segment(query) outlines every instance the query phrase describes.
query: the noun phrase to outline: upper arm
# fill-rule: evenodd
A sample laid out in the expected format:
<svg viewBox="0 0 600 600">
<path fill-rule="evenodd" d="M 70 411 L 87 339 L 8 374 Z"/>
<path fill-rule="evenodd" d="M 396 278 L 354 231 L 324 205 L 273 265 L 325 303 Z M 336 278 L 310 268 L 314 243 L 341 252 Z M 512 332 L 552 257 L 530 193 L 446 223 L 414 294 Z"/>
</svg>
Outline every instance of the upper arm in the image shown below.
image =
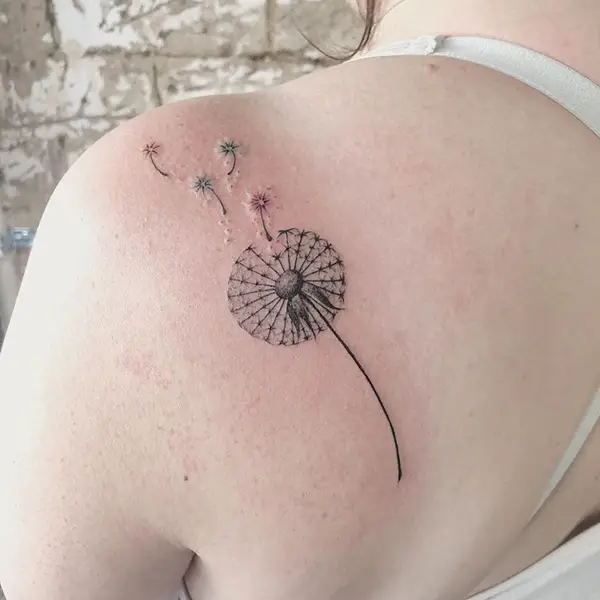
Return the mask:
<svg viewBox="0 0 600 600">
<path fill-rule="evenodd" d="M 161 207 L 149 201 L 143 211 L 136 209 L 135 193 L 149 193 L 150 184 L 133 183 L 144 174 L 128 162 L 132 155 L 124 150 L 132 142 L 118 130 L 85 155 L 60 184 L 44 213 L 0 359 L 0 580 L 9 600 L 32 598 L 42 600 L 97 599 L 164 600 L 176 587 L 192 555 L 172 538 L 166 524 L 155 517 L 157 499 L 168 518 L 176 501 L 177 489 L 164 490 L 164 439 L 153 436 L 153 429 L 165 421 L 160 411 L 168 403 L 171 374 L 162 372 L 161 339 L 166 337 L 169 300 L 153 254 L 165 248 L 152 248 Z"/>
</svg>

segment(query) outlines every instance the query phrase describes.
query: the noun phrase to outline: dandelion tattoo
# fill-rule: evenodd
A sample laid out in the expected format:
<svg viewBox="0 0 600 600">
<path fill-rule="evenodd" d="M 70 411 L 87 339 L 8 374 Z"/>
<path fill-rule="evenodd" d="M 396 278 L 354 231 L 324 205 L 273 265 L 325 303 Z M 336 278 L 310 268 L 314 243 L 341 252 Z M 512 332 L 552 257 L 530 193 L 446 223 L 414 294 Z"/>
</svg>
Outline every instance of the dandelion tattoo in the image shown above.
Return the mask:
<svg viewBox="0 0 600 600">
<path fill-rule="evenodd" d="M 204 174 L 204 175 L 194 177 L 191 185 L 193 191 L 206 197 L 210 194 L 219 202 L 223 217 L 227 214 L 225 206 L 221 198 L 214 189 L 214 184 L 212 180 L 208 175 Z"/>
<path fill-rule="evenodd" d="M 245 203 L 248 211 L 259 218 L 266 238 L 270 243 L 273 239 L 267 228 L 265 221 L 265 213 L 272 202 L 272 197 L 268 188 L 265 190 L 256 191 L 248 195 L 248 197 Z"/>
<path fill-rule="evenodd" d="M 265 254 L 251 244 L 236 260 L 229 278 L 228 291 L 229 308 L 240 327 L 256 338 L 274 345 L 290 346 L 316 339 L 319 333 L 329 330 L 344 349 L 362 374 L 375 396 L 391 430 L 395 449 L 398 483 L 401 479 L 402 472 L 396 433 L 388 412 L 372 381 L 354 353 L 333 327 L 333 321 L 344 305 L 346 284 L 343 262 L 332 244 L 313 232 L 294 228 L 278 232 L 277 240 L 283 249 L 275 254 Z"/>
<path fill-rule="evenodd" d="M 228 176 L 232 175 L 235 169 L 236 165 L 238 152 L 240 145 L 232 140 L 227 139 L 220 143 L 218 147 L 218 151 L 220 155 L 227 159 L 231 161 L 231 165 L 230 169 L 227 174 Z"/>
<path fill-rule="evenodd" d="M 155 158 L 158 154 L 158 152 L 160 145 L 155 142 L 151 142 L 146 144 L 142 150 L 145 157 L 149 159 L 156 171 L 157 171 L 164 177 L 168 177 L 168 174 L 159 168 L 155 162 Z"/>
</svg>

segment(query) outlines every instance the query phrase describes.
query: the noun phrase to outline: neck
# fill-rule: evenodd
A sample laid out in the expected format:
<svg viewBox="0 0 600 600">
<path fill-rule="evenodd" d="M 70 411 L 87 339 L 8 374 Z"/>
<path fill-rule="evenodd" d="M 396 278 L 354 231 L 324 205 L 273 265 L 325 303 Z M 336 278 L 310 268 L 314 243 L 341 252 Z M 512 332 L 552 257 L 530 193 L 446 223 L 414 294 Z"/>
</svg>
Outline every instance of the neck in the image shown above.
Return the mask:
<svg viewBox="0 0 600 600">
<path fill-rule="evenodd" d="M 600 84 L 600 3 L 595 0 L 401 0 L 390 0 L 388 8 L 384 10 L 372 46 L 380 47 L 395 41 L 431 34 L 456 35 L 470 35 L 496 38 L 526 46 L 568 64 Z"/>
</svg>

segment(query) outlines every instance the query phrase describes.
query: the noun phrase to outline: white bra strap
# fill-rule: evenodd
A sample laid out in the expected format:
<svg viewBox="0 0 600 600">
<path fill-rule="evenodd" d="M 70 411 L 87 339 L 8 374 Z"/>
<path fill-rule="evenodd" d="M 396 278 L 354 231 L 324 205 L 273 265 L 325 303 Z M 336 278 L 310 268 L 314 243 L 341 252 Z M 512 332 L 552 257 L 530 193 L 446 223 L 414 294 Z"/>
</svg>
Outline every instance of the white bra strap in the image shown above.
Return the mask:
<svg viewBox="0 0 600 600">
<path fill-rule="evenodd" d="M 493 69 L 520 81 L 539 91 L 555 101 L 589 127 L 600 138 L 600 87 L 582 74 L 556 60 L 524 47 L 499 40 L 487 38 L 466 36 L 459 37 L 425 36 L 412 40 L 398 42 L 356 57 L 356 59 L 401 55 L 424 56 L 430 55 L 444 56 L 477 64 Z"/>
</svg>

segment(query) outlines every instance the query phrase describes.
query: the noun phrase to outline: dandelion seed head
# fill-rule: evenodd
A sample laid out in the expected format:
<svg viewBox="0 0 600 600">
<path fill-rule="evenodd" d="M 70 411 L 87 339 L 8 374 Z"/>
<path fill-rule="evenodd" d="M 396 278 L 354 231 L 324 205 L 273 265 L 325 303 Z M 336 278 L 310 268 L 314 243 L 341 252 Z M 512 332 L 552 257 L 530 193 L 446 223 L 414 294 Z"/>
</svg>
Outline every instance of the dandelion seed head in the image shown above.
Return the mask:
<svg viewBox="0 0 600 600">
<path fill-rule="evenodd" d="M 343 307 L 344 292 L 346 284 L 338 254 L 330 244 L 312 232 L 295 229 L 280 231 L 275 241 L 262 251 L 253 245 L 246 249 L 235 262 L 229 279 L 228 292 L 229 308 L 239 325 L 252 336 L 274 345 L 293 345 L 310 340 L 315 340 L 320 332 L 324 331 Z"/>
<path fill-rule="evenodd" d="M 160 147 L 160 145 L 153 141 L 151 142 L 146 144 L 142 150 L 142 154 L 143 153 L 145 157 L 153 157 L 158 155 L 158 151 Z"/>
<path fill-rule="evenodd" d="M 272 199 L 271 195 L 268 190 L 258 190 L 249 194 L 247 199 L 246 204 L 249 210 L 254 213 L 258 213 L 267 209 L 271 203 Z"/>
<path fill-rule="evenodd" d="M 206 174 L 193 177 L 191 181 L 191 187 L 193 191 L 199 194 L 209 192 L 213 187 L 213 182 L 211 178 Z"/>
<path fill-rule="evenodd" d="M 236 153 L 240 147 L 240 145 L 234 141 L 230 139 L 226 139 L 219 143 L 218 148 L 218 152 L 223 155 L 226 156 Z"/>
</svg>

